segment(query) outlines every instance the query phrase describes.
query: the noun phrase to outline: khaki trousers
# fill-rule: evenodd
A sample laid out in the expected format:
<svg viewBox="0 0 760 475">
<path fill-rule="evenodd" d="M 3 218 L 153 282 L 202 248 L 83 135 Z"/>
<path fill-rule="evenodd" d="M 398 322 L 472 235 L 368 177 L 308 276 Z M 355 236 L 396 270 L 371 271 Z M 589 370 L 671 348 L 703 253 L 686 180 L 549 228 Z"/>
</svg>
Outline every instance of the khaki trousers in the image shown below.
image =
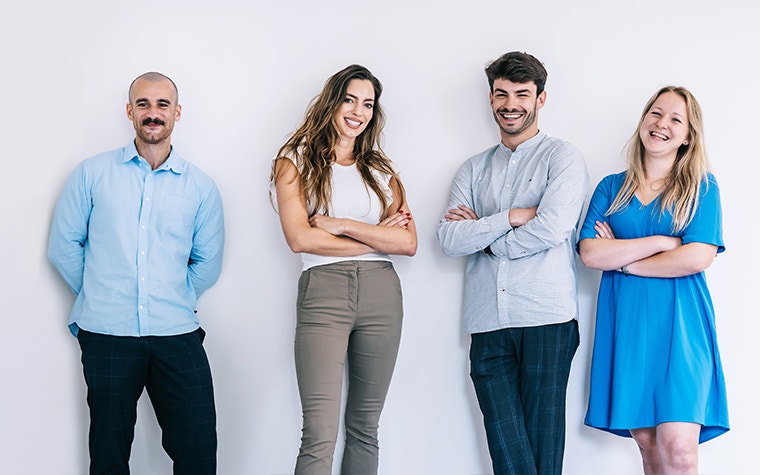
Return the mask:
<svg viewBox="0 0 760 475">
<path fill-rule="evenodd" d="M 391 263 L 383 261 L 345 261 L 307 269 L 301 275 L 298 288 L 295 346 L 295 362 L 303 413 L 302 440 L 295 471 L 295 475 L 330 475 L 338 431 L 342 386 L 346 365 L 348 382 L 345 416 L 346 443 L 341 470 L 343 475 L 372 475 L 377 473 L 378 459 L 378 432 L 379 420 L 393 372 L 400 341 L 402 321 L 402 297 L 399 279 Z"/>
</svg>

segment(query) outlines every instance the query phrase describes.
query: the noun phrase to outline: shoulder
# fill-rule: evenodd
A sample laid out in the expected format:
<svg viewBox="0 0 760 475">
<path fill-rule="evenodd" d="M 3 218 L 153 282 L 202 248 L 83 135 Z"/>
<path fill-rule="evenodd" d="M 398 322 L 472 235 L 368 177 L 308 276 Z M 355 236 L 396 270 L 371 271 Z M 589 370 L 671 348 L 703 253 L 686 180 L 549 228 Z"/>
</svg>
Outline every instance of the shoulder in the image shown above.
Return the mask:
<svg viewBox="0 0 760 475">
<path fill-rule="evenodd" d="M 612 190 L 616 190 L 620 189 L 624 181 L 626 176 L 626 172 L 624 171 L 622 172 L 610 174 L 601 179 L 596 188 L 602 188 Z"/>
<path fill-rule="evenodd" d="M 702 187 L 708 187 L 706 188 L 713 187 L 713 186 L 717 188 L 718 187 L 718 183 L 717 179 L 711 172 L 707 172 L 705 176 L 702 181 Z"/>
<path fill-rule="evenodd" d="M 79 166 L 86 169 L 94 169 L 110 167 L 122 162 L 127 151 L 127 147 L 120 148 L 102 152 L 84 159 Z"/>
<path fill-rule="evenodd" d="M 500 145 L 498 144 L 469 157 L 461 166 L 461 168 L 479 168 L 491 160 L 492 158 L 498 150 Z"/>
<path fill-rule="evenodd" d="M 182 159 L 184 161 L 185 169 L 183 173 L 186 177 L 187 180 L 190 180 L 197 186 L 200 191 L 207 191 L 216 190 L 217 187 L 215 181 L 204 171 L 200 167 L 189 161 Z"/>
<path fill-rule="evenodd" d="M 585 163 L 585 159 L 580 149 L 570 142 L 560 138 L 545 135 L 542 141 L 538 146 L 540 150 L 548 155 L 552 159 L 567 160 L 581 163 Z"/>
<path fill-rule="evenodd" d="M 714 199 L 720 196 L 720 191 L 716 177 L 712 173 L 708 172 L 702 180 L 700 186 L 699 195 L 702 200 L 708 197 L 711 199 Z"/>
</svg>

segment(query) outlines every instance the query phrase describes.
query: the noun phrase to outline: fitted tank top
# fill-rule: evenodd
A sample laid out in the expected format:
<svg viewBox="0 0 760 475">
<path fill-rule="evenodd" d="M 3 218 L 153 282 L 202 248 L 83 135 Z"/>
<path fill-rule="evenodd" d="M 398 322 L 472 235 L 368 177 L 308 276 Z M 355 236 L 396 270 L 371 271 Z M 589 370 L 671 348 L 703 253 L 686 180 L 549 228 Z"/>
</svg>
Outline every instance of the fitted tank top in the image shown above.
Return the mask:
<svg viewBox="0 0 760 475">
<path fill-rule="evenodd" d="M 345 166 L 334 163 L 332 167 L 331 189 L 332 193 L 329 215 L 334 217 L 351 219 L 372 225 L 378 224 L 383 213 L 382 204 L 375 192 L 369 186 L 365 184 L 355 164 Z M 301 253 L 302 261 L 304 270 L 321 265 L 350 260 L 360 260 L 365 261 L 374 260 L 391 261 L 389 255 L 381 252 L 374 252 L 355 256 L 326 256 L 308 253 Z M 383 192 L 389 205 L 393 202 L 393 196 L 389 184 L 391 177 L 374 169 L 373 173 Z M 320 214 L 326 214 L 323 209 Z M 272 190 L 275 197 L 276 193 Z"/>
</svg>

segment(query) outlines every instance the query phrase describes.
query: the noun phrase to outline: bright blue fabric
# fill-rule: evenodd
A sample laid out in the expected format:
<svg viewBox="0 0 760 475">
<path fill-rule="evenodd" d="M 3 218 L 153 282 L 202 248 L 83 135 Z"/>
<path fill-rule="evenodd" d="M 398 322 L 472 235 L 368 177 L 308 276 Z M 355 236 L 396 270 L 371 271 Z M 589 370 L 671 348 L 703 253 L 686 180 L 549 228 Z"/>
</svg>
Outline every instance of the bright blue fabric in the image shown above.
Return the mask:
<svg viewBox="0 0 760 475">
<path fill-rule="evenodd" d="M 77 296 L 70 316 L 69 327 L 75 336 L 80 327 L 90 332 L 119 336 L 168 336 L 192 332 L 199 327 L 195 309 L 197 298 L 216 281 L 221 271 L 224 237 L 223 213 L 221 197 L 213 181 L 197 167 L 184 160 L 173 149 L 166 161 L 154 171 L 138 154 L 133 142 L 125 147 L 98 155 L 82 162 L 71 175 L 56 206 L 49 239 L 48 257 Z"/>
<path fill-rule="evenodd" d="M 597 304 L 596 327 L 592 362 L 590 395 L 585 424 L 630 438 L 629 429 L 652 427 L 664 422 L 691 422 L 701 424 L 700 444 L 729 431 L 726 391 L 716 335 L 714 309 L 703 272 L 678 278 L 650 278 L 624 274 L 616 271 L 604 271 L 601 279 Z M 683 232 L 675 234 L 671 231 L 672 217 L 668 212 L 660 216 L 658 199 L 644 207 L 635 197 L 629 205 L 621 211 L 609 216 L 604 215 L 623 184 L 625 173 L 606 176 L 598 185 L 592 197 L 579 239 L 595 238 L 594 221 L 608 221 L 617 238 L 628 239 L 656 235 L 676 235 L 682 238 L 683 243 L 700 242 L 718 246 L 718 252 L 724 252 L 719 191 L 717 183 L 711 174 L 702 184 L 697 214 Z"/>
</svg>

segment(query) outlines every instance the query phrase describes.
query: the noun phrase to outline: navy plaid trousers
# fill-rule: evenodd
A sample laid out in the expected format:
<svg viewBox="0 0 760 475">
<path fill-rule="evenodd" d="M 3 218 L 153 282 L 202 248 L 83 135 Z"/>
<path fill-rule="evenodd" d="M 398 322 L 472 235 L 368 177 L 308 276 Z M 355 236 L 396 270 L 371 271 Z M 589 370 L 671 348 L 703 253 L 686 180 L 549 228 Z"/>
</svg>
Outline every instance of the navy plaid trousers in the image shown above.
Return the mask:
<svg viewBox="0 0 760 475">
<path fill-rule="evenodd" d="M 87 400 L 90 411 L 89 447 L 90 457 L 90 474 L 129 474 L 129 458 L 134 435 L 137 402 L 143 390 L 147 390 L 162 432 L 162 445 L 173 462 L 175 475 L 211 475 L 216 473 L 216 418 L 211 373 L 207 357 L 202 345 L 205 333 L 201 328 L 193 332 L 174 336 L 123 337 L 92 333 L 79 329 L 78 336 L 81 350 L 84 375 L 87 386 Z"/>
<path fill-rule="evenodd" d="M 578 325 L 576 319 L 565 323 L 533 327 L 509 328 L 472 335 L 470 352 L 471 376 L 483 416 L 489 450 L 495 475 L 561 475 L 565 437 L 565 419 L 566 391 L 571 362 L 579 343 Z"/>
</svg>

